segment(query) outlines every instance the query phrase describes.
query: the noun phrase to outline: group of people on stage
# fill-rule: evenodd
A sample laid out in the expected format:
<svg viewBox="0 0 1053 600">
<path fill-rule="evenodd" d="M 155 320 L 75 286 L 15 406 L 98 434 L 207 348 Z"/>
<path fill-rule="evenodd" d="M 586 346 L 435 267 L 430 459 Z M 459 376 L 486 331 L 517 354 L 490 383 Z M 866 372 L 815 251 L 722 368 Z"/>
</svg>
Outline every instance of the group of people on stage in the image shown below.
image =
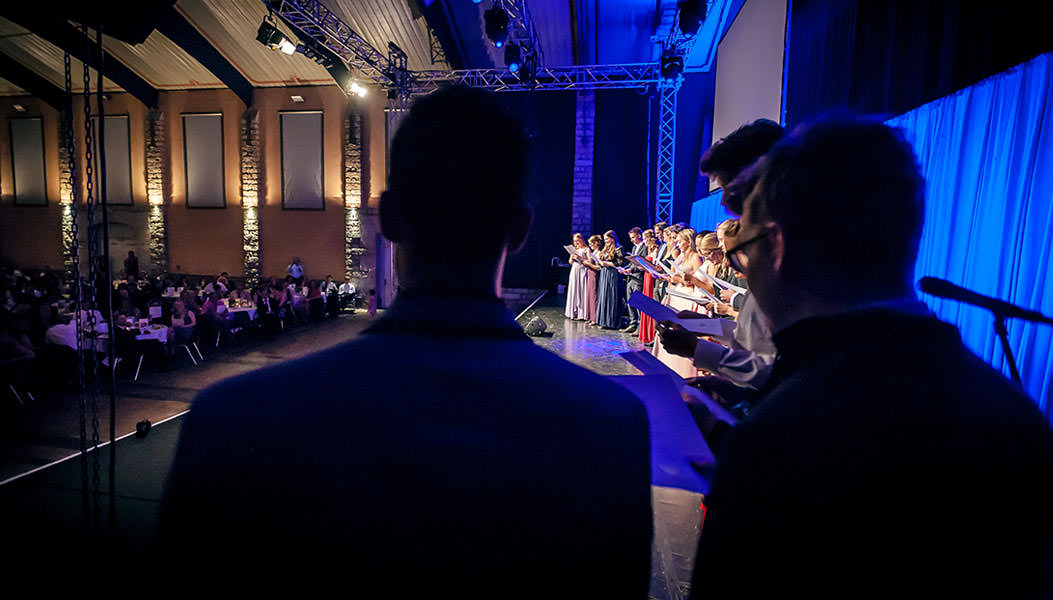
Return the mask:
<svg viewBox="0 0 1053 600">
<path fill-rule="evenodd" d="M 694 377 L 699 371 L 688 359 L 671 355 L 655 344 L 656 332 L 654 320 L 628 304 L 628 300 L 636 290 L 675 309 L 707 316 L 734 319 L 738 317 L 748 291 L 745 275 L 731 267 L 724 250 L 737 244 L 739 229 L 738 219 L 724 220 L 712 230 L 695 231 L 685 223 L 669 225 L 661 221 L 645 231 L 636 226 L 627 233 L 634 247 L 628 254 L 620 247 L 615 231 L 607 231 L 603 237 L 592 235 L 587 242 L 582 234 L 576 232 L 568 249 L 571 268 L 567 291 L 565 314 L 567 318 L 586 321 L 590 325 L 634 334 L 662 360 L 684 377 Z M 630 257 L 646 261 L 653 269 L 648 269 Z M 622 327 L 627 315 L 628 326 Z"/>
<path fill-rule="evenodd" d="M 574 233 L 572 241 L 573 251 L 570 255 L 571 272 L 567 293 L 566 317 L 586 321 L 589 325 L 612 329 L 621 328 L 625 284 L 621 277 L 627 273 L 625 255 L 615 232 L 611 230 L 606 232 L 602 238 L 598 235 L 590 235 L 587 243 L 582 233 Z"/>
</svg>

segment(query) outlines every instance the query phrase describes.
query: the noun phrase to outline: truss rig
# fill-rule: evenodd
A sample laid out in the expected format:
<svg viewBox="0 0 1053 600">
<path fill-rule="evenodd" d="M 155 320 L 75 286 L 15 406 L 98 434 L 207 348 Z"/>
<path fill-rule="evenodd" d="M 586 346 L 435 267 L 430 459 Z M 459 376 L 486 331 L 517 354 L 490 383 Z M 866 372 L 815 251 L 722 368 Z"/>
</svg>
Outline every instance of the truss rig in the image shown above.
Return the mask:
<svg viewBox="0 0 1053 600">
<path fill-rule="evenodd" d="M 679 71 L 674 77 L 663 77 L 659 63 L 617 64 L 557 67 L 546 67 L 541 64 L 541 45 L 528 13 L 525 0 L 506 0 L 513 37 L 529 44 L 537 63 L 514 74 L 505 69 L 430 70 L 408 71 L 405 52 L 390 42 L 387 55 L 376 49 L 318 0 L 263 0 L 268 9 L 297 31 L 334 52 L 362 77 L 387 90 L 389 121 L 406 109 L 412 96 L 427 94 L 446 84 L 459 84 L 501 92 L 621 89 L 655 89 L 659 100 L 657 114 L 650 113 L 652 129 L 657 116 L 657 153 L 656 188 L 654 212 L 656 221 L 671 221 L 673 204 L 677 94 L 683 79 Z M 677 55 L 682 60 L 689 53 L 698 36 L 685 36 L 675 27 L 676 13 L 665 40 L 654 40 L 661 45 L 663 55 Z M 721 0 L 709 0 L 710 10 Z M 726 12 L 722 7 L 720 12 L 722 21 Z"/>
</svg>

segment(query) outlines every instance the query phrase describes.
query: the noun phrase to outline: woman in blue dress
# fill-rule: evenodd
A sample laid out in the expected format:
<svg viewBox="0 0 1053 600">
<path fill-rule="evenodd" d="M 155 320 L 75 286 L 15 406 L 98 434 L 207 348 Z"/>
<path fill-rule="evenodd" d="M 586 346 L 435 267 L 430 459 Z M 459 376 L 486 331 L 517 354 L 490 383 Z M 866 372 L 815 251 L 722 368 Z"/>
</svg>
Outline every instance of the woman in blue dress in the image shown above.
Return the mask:
<svg viewBox="0 0 1053 600">
<path fill-rule="evenodd" d="M 617 329 L 621 328 L 621 320 L 624 298 L 624 285 L 619 269 L 624 268 L 625 262 L 622 248 L 618 243 L 617 237 L 614 231 L 607 231 L 604 235 L 605 245 L 600 254 L 600 263 L 602 267 L 599 277 L 598 292 L 598 306 L 597 325 L 604 328 Z"/>
</svg>

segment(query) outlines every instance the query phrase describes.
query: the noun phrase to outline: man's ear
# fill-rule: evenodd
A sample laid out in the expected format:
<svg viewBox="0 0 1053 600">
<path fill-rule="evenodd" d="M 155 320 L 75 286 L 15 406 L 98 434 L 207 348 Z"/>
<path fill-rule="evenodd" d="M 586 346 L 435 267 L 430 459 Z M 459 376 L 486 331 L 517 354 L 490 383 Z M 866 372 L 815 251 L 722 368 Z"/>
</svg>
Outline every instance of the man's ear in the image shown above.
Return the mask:
<svg viewBox="0 0 1053 600">
<path fill-rule="evenodd" d="M 773 222 L 768 224 L 769 232 L 769 237 L 771 241 L 772 270 L 776 272 L 781 272 L 781 266 L 783 262 L 785 249 L 785 241 L 781 227 Z"/>
<path fill-rule="evenodd" d="M 532 210 L 528 207 L 524 206 L 517 209 L 512 216 L 512 220 L 509 231 L 507 244 L 508 254 L 514 254 L 520 251 L 524 245 L 528 236 L 532 224 L 533 216 Z"/>
<path fill-rule="evenodd" d="M 379 215 L 381 231 L 385 238 L 394 243 L 398 243 L 402 236 L 402 226 L 398 204 L 395 196 L 388 191 L 383 191 L 379 203 Z"/>
</svg>

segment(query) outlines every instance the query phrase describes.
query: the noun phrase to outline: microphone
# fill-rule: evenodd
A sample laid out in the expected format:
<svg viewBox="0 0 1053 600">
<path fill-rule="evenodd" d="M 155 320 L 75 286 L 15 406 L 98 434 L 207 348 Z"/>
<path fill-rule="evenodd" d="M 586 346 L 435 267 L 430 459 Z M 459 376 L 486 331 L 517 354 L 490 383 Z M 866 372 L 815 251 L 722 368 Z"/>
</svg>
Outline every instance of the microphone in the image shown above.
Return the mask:
<svg viewBox="0 0 1053 600">
<path fill-rule="evenodd" d="M 989 310 L 997 316 L 1015 318 L 1053 325 L 1053 320 L 1039 312 L 1022 308 L 1007 302 L 994 298 L 982 295 L 941 279 L 926 276 L 919 279 L 919 286 L 922 292 L 937 297 L 959 301 Z"/>
</svg>

